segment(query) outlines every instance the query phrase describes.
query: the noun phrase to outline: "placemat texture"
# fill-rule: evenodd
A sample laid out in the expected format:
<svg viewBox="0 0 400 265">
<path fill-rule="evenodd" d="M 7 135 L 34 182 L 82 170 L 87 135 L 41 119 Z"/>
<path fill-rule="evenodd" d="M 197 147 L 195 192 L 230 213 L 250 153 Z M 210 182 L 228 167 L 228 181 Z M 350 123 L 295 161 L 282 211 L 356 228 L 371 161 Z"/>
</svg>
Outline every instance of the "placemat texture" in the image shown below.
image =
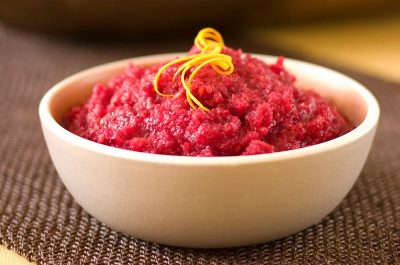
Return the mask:
<svg viewBox="0 0 400 265">
<path fill-rule="evenodd" d="M 40 98 L 51 85 L 72 73 L 97 64 L 122 58 L 146 54 L 187 49 L 188 42 L 181 42 L 168 45 L 164 43 L 142 43 L 136 44 L 55 39 L 12 30 L 0 25 L 0 224 L 0 243 L 39 264 L 262 264 L 397 264 L 400 259 L 400 86 L 346 71 L 352 76 L 366 85 L 377 96 L 382 108 L 381 122 L 370 156 L 364 169 L 353 189 L 338 207 L 320 223 L 292 236 L 269 243 L 248 247 L 217 250 L 200 250 L 168 247 L 125 236 L 104 225 L 88 214 L 75 202 L 58 177 L 50 159 L 41 133 L 37 110 Z"/>
</svg>

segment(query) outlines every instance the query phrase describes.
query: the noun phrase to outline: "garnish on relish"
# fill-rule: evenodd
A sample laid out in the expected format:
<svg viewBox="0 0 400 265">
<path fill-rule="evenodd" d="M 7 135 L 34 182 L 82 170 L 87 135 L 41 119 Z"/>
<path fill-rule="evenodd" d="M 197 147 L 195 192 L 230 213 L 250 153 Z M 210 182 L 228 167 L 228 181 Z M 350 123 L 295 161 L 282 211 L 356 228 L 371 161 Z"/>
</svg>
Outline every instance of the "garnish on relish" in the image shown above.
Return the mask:
<svg viewBox="0 0 400 265">
<path fill-rule="evenodd" d="M 198 107 L 206 111 L 210 110 L 202 104 L 192 93 L 190 88 L 193 80 L 200 69 L 209 64 L 218 74 L 229 75 L 233 72 L 234 68 L 230 55 L 220 54 L 224 46 L 223 38 L 219 32 L 212 28 L 204 28 L 199 32 L 194 41 L 195 46 L 201 51 L 200 54 L 189 55 L 174 60 L 161 67 L 154 79 L 154 88 L 157 94 L 161 96 L 165 96 L 170 97 L 174 95 L 170 94 L 165 94 L 160 92 L 158 83 L 160 77 L 165 70 L 171 66 L 177 64 L 182 64 L 177 70 L 173 77 L 173 81 L 175 81 L 177 76 L 180 75 L 180 80 L 186 92 L 186 97 L 190 106 L 195 109 Z M 187 79 L 186 77 L 186 73 L 191 70 L 193 70 Z"/>
<path fill-rule="evenodd" d="M 339 112 L 333 105 L 310 89 L 304 90 L 296 87 L 295 76 L 284 67 L 284 58 L 280 57 L 273 63 L 269 64 L 251 55 L 225 45 L 222 36 L 213 28 L 205 28 L 198 33 L 188 55 L 171 61 L 148 66 L 129 64 L 126 69 L 105 84 L 96 84 L 88 100 L 81 105 L 73 107 L 65 116 L 63 126 L 76 135 L 104 145 L 136 151 L 159 154 L 189 156 L 229 156 L 262 154 L 290 150 L 318 144 L 341 136 L 354 128 Z"/>
</svg>

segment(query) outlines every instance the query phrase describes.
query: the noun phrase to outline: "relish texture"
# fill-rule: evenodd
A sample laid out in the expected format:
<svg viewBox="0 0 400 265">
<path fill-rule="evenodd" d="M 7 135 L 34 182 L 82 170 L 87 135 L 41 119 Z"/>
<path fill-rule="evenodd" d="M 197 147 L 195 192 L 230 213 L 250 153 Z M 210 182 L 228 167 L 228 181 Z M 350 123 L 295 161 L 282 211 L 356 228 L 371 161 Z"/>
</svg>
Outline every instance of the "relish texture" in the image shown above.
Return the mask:
<svg viewBox="0 0 400 265">
<path fill-rule="evenodd" d="M 225 156 L 248 155 L 276 152 L 300 148 L 324 142 L 340 136 L 354 128 L 332 105 L 311 90 L 301 90 L 294 85 L 295 77 L 284 68 L 284 60 L 281 56 L 274 64 L 268 64 L 239 50 L 235 50 L 225 46 L 220 53 L 231 57 L 235 69 L 228 75 L 223 75 L 214 70 L 212 65 L 206 65 L 197 72 L 190 85 L 191 94 L 206 107 L 208 111 L 190 106 L 182 82 L 173 78 L 181 64 L 174 64 L 165 69 L 158 79 L 158 87 L 162 94 L 174 95 L 169 97 L 160 96 L 154 89 L 154 79 L 159 70 L 166 62 L 149 67 L 142 67 L 130 64 L 124 72 L 110 80 L 107 84 L 97 84 L 88 100 L 82 105 L 73 107 L 64 117 L 64 127 L 75 134 L 95 142 L 119 148 L 143 152 L 172 155 L 195 156 Z M 189 55 L 200 54 L 200 50 L 195 46 L 190 50 Z M 191 75 L 189 70 L 185 75 Z"/>
</svg>

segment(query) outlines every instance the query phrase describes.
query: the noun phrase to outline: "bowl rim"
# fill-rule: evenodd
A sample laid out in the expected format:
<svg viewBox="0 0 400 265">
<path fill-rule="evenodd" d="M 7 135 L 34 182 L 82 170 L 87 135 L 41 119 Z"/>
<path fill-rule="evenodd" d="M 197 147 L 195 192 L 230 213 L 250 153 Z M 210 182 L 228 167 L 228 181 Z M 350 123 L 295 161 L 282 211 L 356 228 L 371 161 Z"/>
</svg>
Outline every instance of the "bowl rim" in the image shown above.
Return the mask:
<svg viewBox="0 0 400 265">
<path fill-rule="evenodd" d="M 321 70 L 331 75 L 335 75 L 341 78 L 347 79 L 352 89 L 356 91 L 366 103 L 367 111 L 365 118 L 358 126 L 351 131 L 334 139 L 318 144 L 297 149 L 272 153 L 242 156 L 225 156 L 205 157 L 185 156 L 156 154 L 134 151 L 113 147 L 94 142 L 74 134 L 65 129 L 58 123 L 50 112 L 50 104 L 57 93 L 70 83 L 89 75 L 109 70 L 115 68 L 126 66 L 130 63 L 134 63 L 140 65 L 147 65 L 168 60 L 178 56 L 184 55 L 186 53 L 162 53 L 164 54 L 149 55 L 130 58 L 107 63 L 92 67 L 74 74 L 62 80 L 54 85 L 45 93 L 40 102 L 39 107 L 39 115 L 42 126 L 49 130 L 53 134 L 64 141 L 77 147 L 83 148 L 99 154 L 129 160 L 161 164 L 186 165 L 190 166 L 199 165 L 211 166 L 262 163 L 273 161 L 294 159 L 300 157 L 313 155 L 329 151 L 347 145 L 356 140 L 364 136 L 374 129 L 378 122 L 380 113 L 379 105 L 376 99 L 370 91 L 360 83 L 346 75 L 326 67 L 311 63 L 285 57 L 285 62 L 294 65 L 300 65 Z M 251 53 L 251 55 L 265 61 L 271 61 L 276 60 L 277 56 L 259 54 Z"/>
</svg>

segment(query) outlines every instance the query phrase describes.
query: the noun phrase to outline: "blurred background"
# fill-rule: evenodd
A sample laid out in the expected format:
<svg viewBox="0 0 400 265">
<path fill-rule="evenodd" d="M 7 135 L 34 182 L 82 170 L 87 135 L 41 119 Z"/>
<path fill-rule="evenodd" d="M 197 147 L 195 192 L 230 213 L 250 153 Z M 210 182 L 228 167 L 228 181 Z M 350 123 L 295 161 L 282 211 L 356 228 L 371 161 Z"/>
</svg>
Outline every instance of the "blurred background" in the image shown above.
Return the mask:
<svg viewBox="0 0 400 265">
<path fill-rule="evenodd" d="M 190 1 L 176 0 L 129 1 L 119 0 L 0 0 L 0 20 L 3 27 L 13 27 L 26 31 L 69 39 L 82 39 L 105 43 L 115 42 L 143 46 L 143 53 L 172 51 L 187 49 L 198 30 L 206 26 L 216 27 L 222 33 L 230 46 L 239 47 L 252 52 L 274 53 L 274 51 L 287 51 L 289 56 L 310 58 L 322 62 L 347 67 L 390 80 L 400 81 L 400 0 L 334 0 L 316 1 L 308 0 L 298 1 L 292 0 L 270 1 L 252 0 L 240 1 L 194 0 Z M 149 42 L 168 43 L 164 45 L 147 46 Z"/>
</svg>

